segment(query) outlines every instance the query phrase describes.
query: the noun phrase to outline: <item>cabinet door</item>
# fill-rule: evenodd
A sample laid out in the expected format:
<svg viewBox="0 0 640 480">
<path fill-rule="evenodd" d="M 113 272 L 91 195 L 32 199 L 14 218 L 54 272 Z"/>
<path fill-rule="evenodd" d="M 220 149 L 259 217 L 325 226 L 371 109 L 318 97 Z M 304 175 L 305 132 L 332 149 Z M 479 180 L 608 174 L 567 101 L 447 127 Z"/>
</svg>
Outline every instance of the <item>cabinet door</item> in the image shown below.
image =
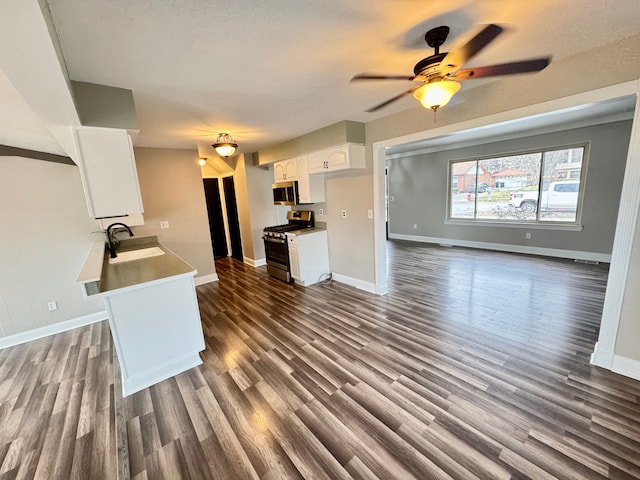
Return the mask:
<svg viewBox="0 0 640 480">
<path fill-rule="evenodd" d="M 308 173 L 324 173 L 326 170 L 326 150 L 321 150 L 314 152 L 310 153 L 307 157 Z"/>
<path fill-rule="evenodd" d="M 316 203 L 325 201 L 324 180 L 324 175 L 310 175 L 308 171 L 308 160 L 307 156 L 303 156 L 297 158 L 298 184 L 299 203 Z"/>
<path fill-rule="evenodd" d="M 142 202 L 131 139 L 125 130 L 86 127 L 76 130 L 77 145 L 80 158 L 80 170 L 90 215 L 94 218 L 143 213 Z"/>
<path fill-rule="evenodd" d="M 292 159 L 285 161 L 285 181 L 291 181 L 298 180 L 297 159 Z"/>
<path fill-rule="evenodd" d="M 327 156 L 327 163 L 329 171 L 340 170 L 349 168 L 349 146 L 342 146 L 344 147 L 333 148 L 328 151 Z"/>
<path fill-rule="evenodd" d="M 276 162 L 274 165 L 274 178 L 276 183 L 285 181 L 285 174 L 286 172 L 285 167 L 285 163 L 284 161 L 282 162 Z"/>
<path fill-rule="evenodd" d="M 294 279 L 301 280 L 300 273 L 299 252 L 297 246 L 289 244 L 289 255 L 291 274 Z"/>
</svg>

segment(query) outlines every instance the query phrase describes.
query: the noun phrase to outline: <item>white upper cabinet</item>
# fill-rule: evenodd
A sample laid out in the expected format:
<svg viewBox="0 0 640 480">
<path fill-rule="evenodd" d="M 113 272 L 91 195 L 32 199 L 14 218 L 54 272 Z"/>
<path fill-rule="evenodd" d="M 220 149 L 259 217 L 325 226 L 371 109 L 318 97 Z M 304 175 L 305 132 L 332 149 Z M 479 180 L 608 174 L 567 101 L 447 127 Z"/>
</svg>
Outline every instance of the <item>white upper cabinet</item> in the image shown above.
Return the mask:
<svg viewBox="0 0 640 480">
<path fill-rule="evenodd" d="M 329 148 L 310 153 L 308 156 L 308 167 L 309 173 L 324 173 L 349 169 L 365 167 L 365 148 L 363 145 L 349 144 Z"/>
<path fill-rule="evenodd" d="M 309 175 L 308 170 L 308 160 L 307 156 L 297 157 L 298 187 L 299 203 L 320 203 L 325 201 L 324 175 Z"/>
<path fill-rule="evenodd" d="M 297 159 L 293 158 L 274 163 L 274 174 L 276 183 L 281 182 L 291 181 L 298 180 L 298 174 Z"/>
<path fill-rule="evenodd" d="M 143 213 L 143 207 L 131 138 L 126 130 L 116 129 L 85 127 L 81 127 L 75 130 L 79 160 L 79 166 L 90 217 L 96 218 L 117 216 Z"/>
</svg>

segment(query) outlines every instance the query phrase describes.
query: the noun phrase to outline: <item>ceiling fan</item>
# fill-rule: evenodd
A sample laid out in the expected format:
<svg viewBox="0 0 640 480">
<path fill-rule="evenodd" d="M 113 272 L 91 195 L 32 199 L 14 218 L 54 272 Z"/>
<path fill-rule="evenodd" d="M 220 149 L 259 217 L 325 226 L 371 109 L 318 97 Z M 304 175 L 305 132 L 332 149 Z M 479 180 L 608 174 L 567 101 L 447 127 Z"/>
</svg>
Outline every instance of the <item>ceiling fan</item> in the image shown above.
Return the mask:
<svg viewBox="0 0 640 480">
<path fill-rule="evenodd" d="M 447 104 L 452 97 L 460 88 L 459 82 L 465 80 L 515 74 L 536 72 L 542 70 L 550 63 L 551 57 L 549 56 L 514 62 L 464 69 L 460 69 L 463 65 L 476 55 L 505 30 L 500 25 L 488 24 L 463 46 L 450 52 L 440 53 L 440 47 L 446 40 L 450 30 L 448 26 L 442 26 L 429 30 L 425 35 L 425 42 L 435 50 L 434 54 L 419 61 L 414 67 L 414 75 L 380 75 L 363 73 L 354 76 L 350 81 L 371 80 L 405 80 L 419 82 L 419 84 L 365 111 L 374 112 L 409 94 L 413 95 L 425 108 L 429 108 L 434 111 Z"/>
</svg>

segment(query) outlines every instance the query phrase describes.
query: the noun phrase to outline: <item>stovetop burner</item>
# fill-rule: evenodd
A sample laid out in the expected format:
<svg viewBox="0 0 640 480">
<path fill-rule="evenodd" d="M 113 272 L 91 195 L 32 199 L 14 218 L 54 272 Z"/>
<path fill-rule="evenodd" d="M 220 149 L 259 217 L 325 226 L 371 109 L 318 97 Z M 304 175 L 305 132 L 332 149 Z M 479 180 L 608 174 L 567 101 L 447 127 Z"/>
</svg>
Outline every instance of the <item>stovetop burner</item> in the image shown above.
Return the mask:
<svg viewBox="0 0 640 480">
<path fill-rule="evenodd" d="M 312 211 L 288 211 L 287 216 L 289 223 L 285 224 L 266 227 L 263 230 L 263 238 L 268 239 L 276 237 L 284 240 L 286 232 L 308 228 L 312 228 L 314 226 L 313 213 Z"/>
</svg>

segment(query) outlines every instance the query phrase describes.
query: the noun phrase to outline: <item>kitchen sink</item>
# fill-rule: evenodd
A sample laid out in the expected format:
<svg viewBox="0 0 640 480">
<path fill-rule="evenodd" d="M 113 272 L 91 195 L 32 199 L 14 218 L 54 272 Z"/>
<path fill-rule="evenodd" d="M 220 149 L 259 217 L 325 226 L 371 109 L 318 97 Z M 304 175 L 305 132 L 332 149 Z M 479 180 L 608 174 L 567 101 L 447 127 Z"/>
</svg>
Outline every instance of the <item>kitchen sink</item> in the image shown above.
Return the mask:
<svg viewBox="0 0 640 480">
<path fill-rule="evenodd" d="M 110 264 L 114 264 L 127 262 L 147 258 L 166 254 L 161 248 L 157 247 L 150 247 L 141 249 L 122 252 L 118 252 L 116 258 L 109 258 L 108 263 Z"/>
</svg>

